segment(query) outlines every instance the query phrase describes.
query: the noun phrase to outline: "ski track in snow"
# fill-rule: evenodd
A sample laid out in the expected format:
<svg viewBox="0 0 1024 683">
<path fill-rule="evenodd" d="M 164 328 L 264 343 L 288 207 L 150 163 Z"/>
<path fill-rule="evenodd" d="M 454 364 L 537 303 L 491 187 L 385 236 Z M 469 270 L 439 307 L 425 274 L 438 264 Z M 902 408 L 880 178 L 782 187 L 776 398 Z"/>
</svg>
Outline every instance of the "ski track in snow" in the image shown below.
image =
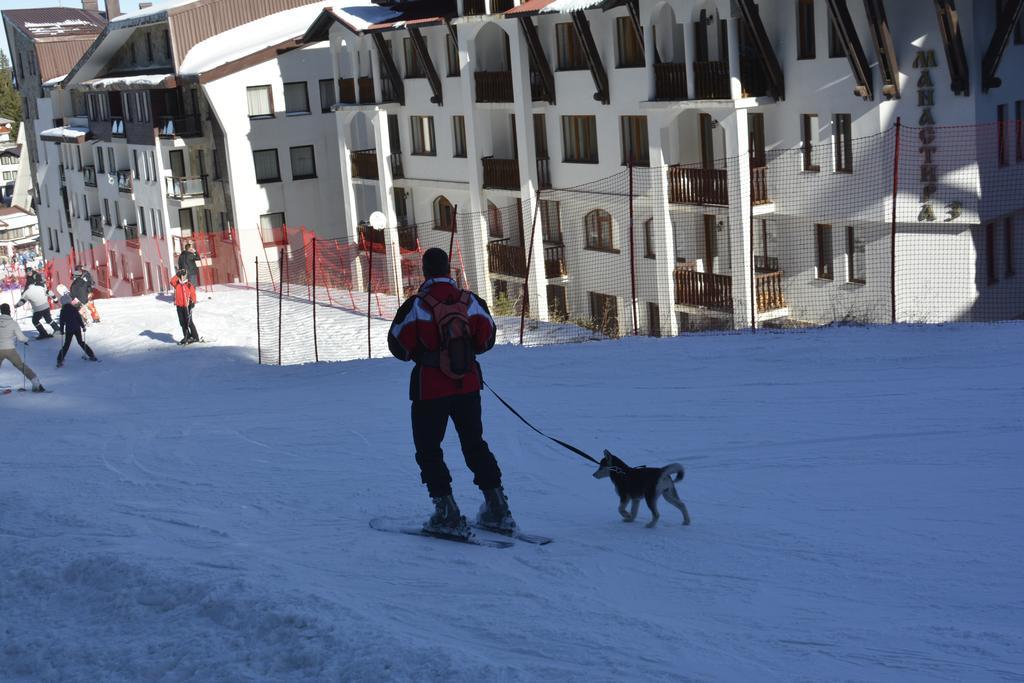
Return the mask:
<svg viewBox="0 0 1024 683">
<path fill-rule="evenodd" d="M 593 466 L 537 436 L 485 394 L 485 434 L 501 465 L 513 511 L 524 530 L 554 536 L 554 544 L 493 550 L 376 532 L 367 526 L 371 516 L 416 517 L 430 511 L 412 454 L 407 395 L 409 366 L 386 358 L 284 368 L 255 365 L 255 297 L 251 291 L 223 288 L 202 299 L 195 320 L 210 344 L 180 349 L 164 340 L 178 333 L 173 307 L 157 296 L 99 302 L 104 322 L 86 333 L 103 364 L 72 360 L 53 370 L 56 341 L 32 343 L 27 360 L 55 394 L 0 396 L 7 436 L 0 460 L 0 681 L 709 681 L 1024 681 L 1022 501 L 1022 323 L 982 326 L 843 328 L 804 332 L 629 340 L 545 348 L 499 347 L 482 359 L 487 380 L 537 426 L 596 455 L 606 446 L 633 465 L 681 462 L 688 472 L 679 489 L 694 519 L 690 528 L 662 501 L 660 527 L 648 531 L 645 505 L 634 525 L 620 522 L 611 483 L 592 479 Z M 335 312 L 319 339 L 329 357 L 357 358 L 366 351 L 365 318 Z M 469 515 L 480 503 L 451 428 L 445 442 L 457 499 Z M 374 353 L 386 353 L 385 322 L 377 321 Z M 21 381 L 5 364 L 0 385 Z"/>
</svg>

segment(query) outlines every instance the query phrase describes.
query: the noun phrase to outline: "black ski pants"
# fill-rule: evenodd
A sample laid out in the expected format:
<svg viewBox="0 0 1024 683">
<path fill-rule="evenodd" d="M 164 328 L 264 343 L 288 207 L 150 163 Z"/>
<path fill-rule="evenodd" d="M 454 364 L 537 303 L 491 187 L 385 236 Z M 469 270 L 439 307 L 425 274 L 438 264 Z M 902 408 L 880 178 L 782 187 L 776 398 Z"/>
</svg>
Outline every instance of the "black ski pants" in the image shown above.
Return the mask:
<svg viewBox="0 0 1024 683">
<path fill-rule="evenodd" d="M 492 489 L 501 485 L 501 473 L 497 463 L 482 435 L 481 398 L 479 391 L 474 393 L 429 400 L 413 400 L 411 409 L 413 437 L 416 450 L 416 459 L 421 471 L 421 478 L 432 498 L 450 495 L 452 478 L 443 458 L 441 444 L 446 432 L 448 420 L 452 420 L 458 433 L 464 458 L 467 465 L 474 475 L 474 483 L 482 490 Z"/>
<path fill-rule="evenodd" d="M 72 333 L 65 333 L 64 340 L 62 348 L 58 355 L 58 363 L 62 363 L 70 347 L 72 340 L 77 340 L 78 344 L 85 352 L 88 358 L 95 358 L 95 355 L 91 348 L 85 342 L 81 330 L 77 330 Z"/>
<path fill-rule="evenodd" d="M 178 318 L 182 331 L 183 339 L 189 339 L 198 341 L 199 337 L 191 313 L 194 304 L 190 304 L 188 307 L 176 306 Z"/>
<path fill-rule="evenodd" d="M 59 327 L 52 319 L 50 309 L 42 309 L 44 310 L 34 312 L 32 318 L 32 325 L 36 328 L 40 335 L 46 335 L 48 333 L 40 322 L 43 321 L 50 325 L 55 333 L 59 331 Z"/>
</svg>

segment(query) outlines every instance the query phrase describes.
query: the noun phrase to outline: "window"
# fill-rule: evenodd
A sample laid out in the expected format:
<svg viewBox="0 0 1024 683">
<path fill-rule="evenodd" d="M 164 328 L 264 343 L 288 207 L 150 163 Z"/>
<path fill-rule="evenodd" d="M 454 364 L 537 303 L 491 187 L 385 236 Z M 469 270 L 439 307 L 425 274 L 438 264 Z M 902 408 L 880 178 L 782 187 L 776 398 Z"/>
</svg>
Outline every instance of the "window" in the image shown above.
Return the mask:
<svg viewBox="0 0 1024 683">
<path fill-rule="evenodd" d="M 259 86 L 252 86 L 247 88 L 248 114 L 250 118 L 273 117 L 273 102 L 271 88 L 268 84 Z"/>
<path fill-rule="evenodd" d="M 833 260 L 832 229 L 830 225 L 818 224 L 816 227 L 816 246 L 817 266 L 816 277 L 820 279 L 825 279 L 830 280 L 834 279 Z"/>
<path fill-rule="evenodd" d="M 586 249 L 618 253 L 613 247 L 612 220 L 610 213 L 600 209 L 595 209 L 587 214 L 584 220 L 586 239 Z"/>
<path fill-rule="evenodd" d="M 504 233 L 501 212 L 492 202 L 487 201 L 487 212 L 488 234 L 490 238 L 499 239 L 504 238 Z"/>
<path fill-rule="evenodd" d="M 192 211 L 191 209 L 179 209 L 178 215 L 179 221 L 179 227 L 181 228 L 183 236 L 191 236 L 194 229 L 194 225 Z"/>
<path fill-rule="evenodd" d="M 845 47 L 843 43 L 835 22 L 830 19 L 829 22 L 829 58 L 845 58 L 847 55 Z"/>
<path fill-rule="evenodd" d="M 1015 104 L 1016 154 L 1016 161 L 1019 163 L 1024 162 L 1024 101 L 1018 100 Z M 1024 24 L 1024 19 L 1022 19 L 1021 24 Z"/>
<path fill-rule="evenodd" d="M 288 83 L 284 83 L 285 109 L 287 115 L 306 114 L 310 113 L 307 86 L 306 81 Z"/>
<path fill-rule="evenodd" d="M 569 22 L 556 24 L 556 34 L 558 61 L 558 70 L 578 70 L 587 69 L 588 65 L 581 41 L 574 25 Z"/>
<path fill-rule="evenodd" d="M 149 33 L 145 33 L 145 38 L 147 57 L 148 62 L 152 63 L 154 60 L 154 52 L 153 48 L 152 35 Z"/>
<path fill-rule="evenodd" d="M 260 228 L 261 238 L 265 246 L 272 245 L 287 245 L 287 240 L 285 216 L 283 212 L 276 212 L 265 214 L 260 216 Z"/>
<path fill-rule="evenodd" d="M 267 150 L 254 150 L 253 155 L 257 182 L 264 183 L 281 181 L 278 159 L 278 153 L 276 149 L 271 149 Z"/>
<path fill-rule="evenodd" d="M 661 337 L 660 314 L 658 303 L 648 302 L 648 335 L 652 337 Z"/>
<path fill-rule="evenodd" d="M 638 33 L 635 24 L 630 16 L 616 18 L 617 68 L 644 67 L 645 63 L 642 38 Z"/>
<path fill-rule="evenodd" d="M 100 147 L 96 147 L 96 165 L 98 173 L 105 173 L 105 159 L 103 149 Z"/>
<path fill-rule="evenodd" d="M 115 157 L 114 151 L 113 147 L 107 147 L 108 163 L 109 174 L 113 174 L 116 172 Z"/>
<path fill-rule="evenodd" d="M 987 274 L 987 280 L 989 285 L 993 285 L 998 281 L 997 268 L 997 259 L 995 251 L 995 224 L 989 223 L 986 227 L 986 252 Z"/>
<path fill-rule="evenodd" d="M 336 103 L 334 83 L 332 79 L 323 79 L 319 81 L 319 89 L 321 109 L 321 113 L 327 113 L 331 111 L 332 105 Z"/>
<path fill-rule="evenodd" d="M 1007 147 L 1008 137 L 1007 105 L 1003 104 L 997 106 L 997 132 L 998 160 L 999 166 L 1007 166 L 1009 162 L 1008 159 Z"/>
<path fill-rule="evenodd" d="M 403 41 L 405 64 L 405 78 L 409 79 L 414 78 L 421 78 L 425 77 L 425 72 L 422 64 L 416 51 L 411 38 L 407 37 Z"/>
<path fill-rule="evenodd" d="M 452 117 L 453 127 L 453 157 L 464 158 L 467 156 L 465 122 L 465 117 L 462 115 L 456 115 Z"/>
<path fill-rule="evenodd" d="M 567 163 L 598 163 L 598 154 L 595 116 L 562 116 L 563 148 L 563 161 Z"/>
<path fill-rule="evenodd" d="M 457 77 L 460 73 L 459 57 L 457 44 L 454 38 L 449 34 L 445 36 L 446 40 L 447 70 L 447 76 L 452 77 Z"/>
<path fill-rule="evenodd" d="M 132 153 L 132 166 L 133 176 L 135 180 L 141 179 L 139 165 L 138 150 L 133 148 Z"/>
<path fill-rule="evenodd" d="M 434 201 L 433 205 L 434 225 L 434 229 L 449 232 L 455 232 L 455 210 L 453 206 L 447 198 L 443 196 L 439 196 Z"/>
<path fill-rule="evenodd" d="M 866 284 L 865 247 L 862 239 L 857 239 L 856 230 L 852 225 L 846 228 L 848 282 L 852 283 L 861 284 Z"/>
<path fill-rule="evenodd" d="M 413 146 L 412 155 L 435 155 L 436 151 L 434 139 L 434 134 L 433 117 L 429 116 L 411 116 L 410 118 Z"/>
<path fill-rule="evenodd" d="M 617 298 L 613 296 L 589 292 L 592 322 L 595 330 L 611 337 L 618 337 L 618 309 Z"/>
<path fill-rule="evenodd" d="M 1007 216 L 1004 222 L 1004 247 L 1006 263 L 1005 268 L 1005 274 L 1007 278 L 1015 275 L 1014 254 L 1014 241 L 1013 237 L 1014 225 L 1013 217 Z"/>
<path fill-rule="evenodd" d="M 834 132 L 835 171 L 839 173 L 853 173 L 852 143 L 852 122 L 850 114 L 835 114 L 833 122 Z"/>
<path fill-rule="evenodd" d="M 308 179 L 316 177 L 314 148 L 311 146 L 300 146 L 290 148 L 290 155 L 292 174 L 292 180 Z"/>
<path fill-rule="evenodd" d="M 153 214 L 154 228 L 156 231 L 158 237 L 163 238 L 165 237 L 164 227 L 162 217 L 162 212 L 156 212 L 154 209 Z"/>
<path fill-rule="evenodd" d="M 638 166 L 649 166 L 649 154 L 647 120 L 647 116 L 622 116 L 620 120 L 620 131 L 622 151 L 622 162 L 625 166 L 631 163 Z"/>
<path fill-rule="evenodd" d="M 138 207 L 138 224 L 141 236 L 147 236 L 148 234 L 147 228 L 146 209 L 143 207 Z"/>
<path fill-rule="evenodd" d="M 542 223 L 542 228 L 543 242 L 551 244 L 563 244 L 563 239 L 560 223 L 560 206 L 558 201 L 548 200 L 540 200 L 538 209 Z"/>
<path fill-rule="evenodd" d="M 816 54 L 815 41 L 814 0 L 797 0 L 797 19 L 798 59 L 814 59 Z"/>
<path fill-rule="evenodd" d="M 644 233 L 645 258 L 652 259 L 656 259 L 653 231 L 653 217 L 646 220 L 643 227 Z"/>
</svg>

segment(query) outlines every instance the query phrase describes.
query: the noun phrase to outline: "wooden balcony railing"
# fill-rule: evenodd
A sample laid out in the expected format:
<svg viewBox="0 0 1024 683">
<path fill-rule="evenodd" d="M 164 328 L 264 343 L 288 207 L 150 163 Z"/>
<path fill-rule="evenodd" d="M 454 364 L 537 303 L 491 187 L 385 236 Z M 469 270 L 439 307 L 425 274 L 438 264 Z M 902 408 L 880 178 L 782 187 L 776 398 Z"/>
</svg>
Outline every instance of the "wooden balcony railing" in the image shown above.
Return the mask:
<svg viewBox="0 0 1024 683">
<path fill-rule="evenodd" d="M 760 313 L 781 309 L 786 307 L 782 286 L 784 274 L 780 271 L 766 273 L 755 273 L 756 283 L 757 309 Z"/>
<path fill-rule="evenodd" d="M 178 137 L 182 138 L 195 137 L 199 137 L 203 135 L 202 127 L 200 119 L 196 116 L 162 116 L 158 122 L 158 128 L 160 137 L 165 138 L 171 138 Z"/>
<path fill-rule="evenodd" d="M 485 4 L 484 0 L 464 0 L 463 12 L 464 16 L 477 16 L 485 14 Z"/>
<path fill-rule="evenodd" d="M 166 196 L 170 198 L 179 200 L 198 197 L 208 197 L 208 190 L 207 175 L 196 177 L 169 177 L 165 179 L 166 185 Z"/>
<path fill-rule="evenodd" d="M 555 245 L 548 245 L 544 247 L 544 252 L 545 272 L 547 278 L 557 278 L 566 276 L 567 272 L 565 256 L 565 247 L 561 244 Z"/>
<path fill-rule="evenodd" d="M 104 230 L 101 215 L 91 215 L 89 218 L 91 236 L 102 238 L 104 237 Z"/>
<path fill-rule="evenodd" d="M 413 225 L 401 225 L 398 229 L 399 246 L 401 250 L 408 251 L 418 251 L 419 245 L 417 226 Z"/>
<path fill-rule="evenodd" d="M 339 79 L 339 103 L 344 104 L 354 104 L 357 102 L 356 95 L 355 79 L 348 78 L 350 79 Z"/>
<path fill-rule="evenodd" d="M 527 261 L 524 247 L 509 245 L 509 238 L 504 239 L 491 241 L 488 245 L 488 265 L 491 273 L 523 278 L 527 276 Z"/>
<path fill-rule="evenodd" d="M 655 83 L 655 96 L 657 100 L 677 101 L 688 99 L 687 84 L 685 64 L 679 63 L 655 63 L 654 67 Z"/>
<path fill-rule="evenodd" d="M 118 170 L 116 173 L 116 179 L 118 190 L 125 193 L 131 193 L 133 189 L 133 178 L 131 170 Z"/>
<path fill-rule="evenodd" d="M 549 165 L 549 158 L 537 158 L 537 168 L 538 182 L 540 189 L 552 189 Z"/>
<path fill-rule="evenodd" d="M 518 164 L 518 159 L 499 159 L 490 156 L 482 158 L 483 170 L 483 186 L 487 188 L 510 189 L 515 190 L 520 188 Z"/>
<path fill-rule="evenodd" d="M 384 230 L 378 230 L 366 225 L 360 225 L 357 229 L 359 249 L 363 251 L 372 251 L 378 253 L 385 253 L 386 236 Z"/>
<path fill-rule="evenodd" d="M 668 170 L 669 176 L 669 202 L 677 204 L 728 205 L 728 194 L 727 171 L 718 169 L 711 169 L 676 166 L 670 166 Z"/>
<path fill-rule="evenodd" d="M 510 103 L 514 101 L 511 71 L 476 71 L 474 75 L 476 88 L 476 103 Z"/>
<path fill-rule="evenodd" d="M 375 180 L 379 178 L 376 149 L 355 150 L 350 153 L 353 177 L 358 178 Z"/>
<path fill-rule="evenodd" d="M 97 187 L 97 179 L 95 166 L 91 165 L 85 165 L 82 170 L 83 172 L 84 184 L 89 187 Z"/>
<path fill-rule="evenodd" d="M 125 234 L 125 239 L 128 246 L 136 249 L 140 247 L 139 238 L 139 234 L 137 224 L 132 223 L 130 224 L 126 224 L 122 226 Z"/>
<path fill-rule="evenodd" d="M 695 93 L 696 99 L 731 99 L 731 89 L 729 67 L 726 62 L 694 62 Z"/>
<path fill-rule="evenodd" d="M 503 13 L 512 9 L 513 7 L 513 0 L 491 0 L 491 13 L 496 14 Z"/>
<path fill-rule="evenodd" d="M 357 81 L 358 97 L 361 104 L 375 103 L 375 97 L 374 86 L 372 77 L 359 77 Z"/>
<path fill-rule="evenodd" d="M 733 310 L 732 285 L 732 277 L 681 268 L 676 268 L 675 273 L 675 281 L 676 303 L 680 305 L 696 306 L 725 311 Z"/>
<path fill-rule="evenodd" d="M 768 192 L 767 173 L 767 167 L 751 167 L 751 190 L 752 204 L 759 205 L 770 203 Z"/>
</svg>

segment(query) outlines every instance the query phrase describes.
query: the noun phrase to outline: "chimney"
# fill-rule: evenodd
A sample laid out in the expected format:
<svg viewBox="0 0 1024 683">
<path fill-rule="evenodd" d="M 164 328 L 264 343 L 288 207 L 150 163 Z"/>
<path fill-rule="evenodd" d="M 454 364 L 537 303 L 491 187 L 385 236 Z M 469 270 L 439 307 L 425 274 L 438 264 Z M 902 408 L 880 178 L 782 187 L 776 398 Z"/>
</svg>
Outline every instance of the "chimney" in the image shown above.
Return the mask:
<svg viewBox="0 0 1024 683">
<path fill-rule="evenodd" d="M 119 4 L 119 0 L 105 0 L 106 15 L 107 21 L 110 21 L 122 14 Z"/>
<path fill-rule="evenodd" d="M 83 0 L 82 4 L 83 10 L 93 12 L 99 14 L 98 4 L 98 0 Z"/>
<path fill-rule="evenodd" d="M 152 7 L 153 3 L 154 2 L 140 2 L 139 5 L 139 9 L 146 9 Z"/>
</svg>

